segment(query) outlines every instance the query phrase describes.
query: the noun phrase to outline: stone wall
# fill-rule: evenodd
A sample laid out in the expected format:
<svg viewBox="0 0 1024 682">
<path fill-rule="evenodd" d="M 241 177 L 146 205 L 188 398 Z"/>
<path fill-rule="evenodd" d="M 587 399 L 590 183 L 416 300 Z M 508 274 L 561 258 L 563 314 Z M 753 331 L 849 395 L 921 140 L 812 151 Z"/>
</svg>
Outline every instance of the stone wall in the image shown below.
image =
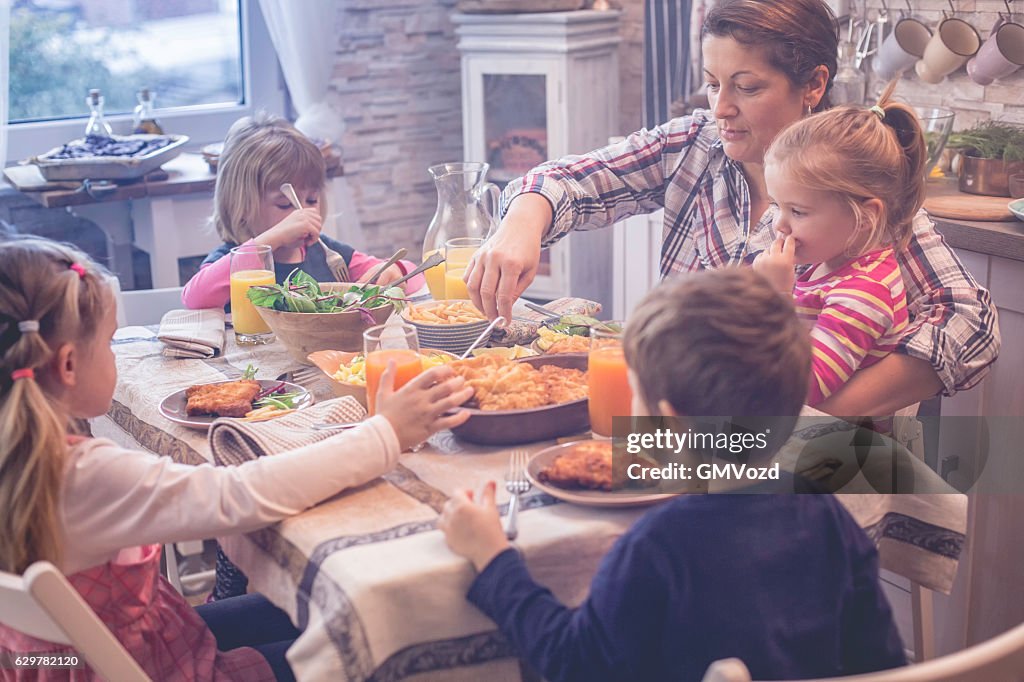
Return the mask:
<svg viewBox="0 0 1024 682">
<path fill-rule="evenodd" d="M 968 77 L 966 70 L 962 67 L 939 84 L 933 85 L 921 81 L 911 69 L 905 73 L 897 89 L 898 96 L 915 105 L 937 105 L 952 108 L 957 114 L 954 128 L 958 130 L 970 127 L 978 121 L 993 119 L 1024 123 L 1024 69 L 986 86 L 979 85 Z M 976 28 L 984 41 L 997 19 L 997 13 L 1004 10 L 1003 0 L 957 0 L 954 4 L 958 11 L 957 17 L 964 19 Z M 916 0 L 913 4 L 916 17 L 923 20 L 934 30 L 942 18 L 942 11 L 950 9 L 947 0 Z M 872 72 L 868 94 L 878 93 L 884 84 Z M 869 9 L 876 10 L 882 6 L 881 0 L 868 0 Z M 902 4 L 888 1 L 889 7 L 896 7 Z M 1021 20 L 1022 16 L 1018 14 L 1016 19 Z"/>
<path fill-rule="evenodd" d="M 341 142 L 347 179 L 354 196 L 368 251 L 383 256 L 402 245 L 417 253 L 436 205 L 436 195 L 426 167 L 445 161 L 463 160 L 462 143 L 461 75 L 456 35 L 449 17 L 455 10 L 456 0 L 337 0 L 338 41 L 331 86 L 333 99 L 347 127 Z M 621 127 L 624 134 L 641 126 L 642 86 L 643 0 L 618 0 L 622 10 L 620 50 Z"/>
</svg>

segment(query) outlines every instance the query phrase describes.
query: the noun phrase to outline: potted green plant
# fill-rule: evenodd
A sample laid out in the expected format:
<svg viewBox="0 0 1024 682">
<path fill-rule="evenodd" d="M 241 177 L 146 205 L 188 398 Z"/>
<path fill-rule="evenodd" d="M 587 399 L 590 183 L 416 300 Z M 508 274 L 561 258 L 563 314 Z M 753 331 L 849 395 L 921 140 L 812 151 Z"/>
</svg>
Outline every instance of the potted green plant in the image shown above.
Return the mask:
<svg viewBox="0 0 1024 682">
<path fill-rule="evenodd" d="M 952 133 L 947 143 L 948 148 L 959 152 L 960 160 L 958 173 L 960 190 L 969 193 L 996 196 L 1009 196 L 1008 179 L 1010 175 L 1024 171 L 1024 127 L 997 121 L 988 121 L 976 125 L 971 129 Z"/>
</svg>

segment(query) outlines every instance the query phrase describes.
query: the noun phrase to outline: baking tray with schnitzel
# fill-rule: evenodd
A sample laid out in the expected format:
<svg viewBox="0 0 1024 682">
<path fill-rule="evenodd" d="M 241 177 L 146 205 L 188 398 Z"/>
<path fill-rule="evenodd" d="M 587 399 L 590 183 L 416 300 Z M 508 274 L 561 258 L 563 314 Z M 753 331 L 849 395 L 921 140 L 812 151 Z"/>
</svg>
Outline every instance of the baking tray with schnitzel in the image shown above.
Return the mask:
<svg viewBox="0 0 1024 682">
<path fill-rule="evenodd" d="M 467 421 L 451 430 L 459 437 L 470 442 L 488 445 L 508 445 L 546 440 L 587 431 L 590 427 L 587 400 L 586 373 L 587 355 L 552 355 L 500 362 L 501 358 L 485 356 L 449 364 L 453 370 L 464 376 L 475 391 L 474 397 L 464 407 L 471 415 Z"/>
<path fill-rule="evenodd" d="M 297 384 L 268 379 L 243 379 L 235 381 L 225 381 L 191 386 L 174 392 L 162 400 L 159 406 L 159 413 L 171 421 L 194 429 L 206 429 L 218 417 L 232 417 L 243 418 L 254 411 L 253 402 L 258 396 L 272 391 L 271 395 L 280 393 L 295 394 L 290 401 L 294 409 L 301 409 L 313 404 L 313 395 Z"/>
<path fill-rule="evenodd" d="M 659 492 L 650 481 L 645 485 L 627 481 L 625 474 L 628 464 L 638 463 L 642 466 L 655 466 L 651 460 L 625 454 L 613 459 L 613 444 L 611 440 L 586 440 L 550 447 L 535 453 L 528 463 L 526 472 L 531 481 L 544 492 L 562 501 L 591 506 L 638 506 L 651 504 L 673 497 L 674 493 Z"/>
</svg>

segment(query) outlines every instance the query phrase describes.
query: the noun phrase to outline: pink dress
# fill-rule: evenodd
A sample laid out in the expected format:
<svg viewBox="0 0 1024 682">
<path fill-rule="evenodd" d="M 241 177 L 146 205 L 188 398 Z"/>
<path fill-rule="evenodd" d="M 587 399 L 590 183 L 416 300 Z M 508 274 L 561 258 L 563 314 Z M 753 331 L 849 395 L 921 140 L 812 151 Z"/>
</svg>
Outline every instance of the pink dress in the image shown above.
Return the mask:
<svg viewBox="0 0 1024 682">
<path fill-rule="evenodd" d="M 224 652 L 218 651 L 214 636 L 198 614 L 159 572 L 161 545 L 150 545 L 123 551 L 116 559 L 68 576 L 70 582 L 144 670 L 154 680 L 236 680 L 271 681 L 275 679 L 269 664 L 255 648 L 243 647 Z M 45 642 L 0 625 L 0 654 L 53 653 L 69 653 L 72 648 Z M 73 682 L 100 679 L 90 668 L 74 669 L 0 669 L 0 680 L 69 680 Z"/>
</svg>

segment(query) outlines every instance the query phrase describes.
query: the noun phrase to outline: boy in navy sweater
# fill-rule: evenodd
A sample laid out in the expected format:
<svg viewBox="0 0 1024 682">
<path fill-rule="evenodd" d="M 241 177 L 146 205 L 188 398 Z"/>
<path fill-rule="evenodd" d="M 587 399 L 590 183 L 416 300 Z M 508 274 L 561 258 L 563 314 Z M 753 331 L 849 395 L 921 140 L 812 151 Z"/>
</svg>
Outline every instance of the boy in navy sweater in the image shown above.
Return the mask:
<svg viewBox="0 0 1024 682">
<path fill-rule="evenodd" d="M 504 539 L 491 482 L 476 497 L 469 490 L 452 496 L 438 523 L 453 551 L 471 560 L 478 572 L 467 598 L 493 619 L 527 661 L 549 681 L 699 680 L 712 661 L 733 657 L 742 659 L 755 679 L 793 679 L 861 673 L 905 665 L 902 645 L 878 579 L 877 549 L 837 500 L 829 494 L 791 494 L 814 491 L 803 481 L 783 473 L 782 480 L 729 491 L 735 494 L 682 495 L 647 512 L 615 545 L 601 563 L 586 600 L 577 608 L 568 608 L 532 579 L 522 558 Z M 791 433 L 805 396 L 810 359 L 809 340 L 789 301 L 775 293 L 764 279 L 750 269 L 730 268 L 703 272 L 664 283 L 645 297 L 627 324 L 625 346 L 636 415 L 773 417 L 770 447 L 755 453 L 764 465 Z"/>
</svg>

